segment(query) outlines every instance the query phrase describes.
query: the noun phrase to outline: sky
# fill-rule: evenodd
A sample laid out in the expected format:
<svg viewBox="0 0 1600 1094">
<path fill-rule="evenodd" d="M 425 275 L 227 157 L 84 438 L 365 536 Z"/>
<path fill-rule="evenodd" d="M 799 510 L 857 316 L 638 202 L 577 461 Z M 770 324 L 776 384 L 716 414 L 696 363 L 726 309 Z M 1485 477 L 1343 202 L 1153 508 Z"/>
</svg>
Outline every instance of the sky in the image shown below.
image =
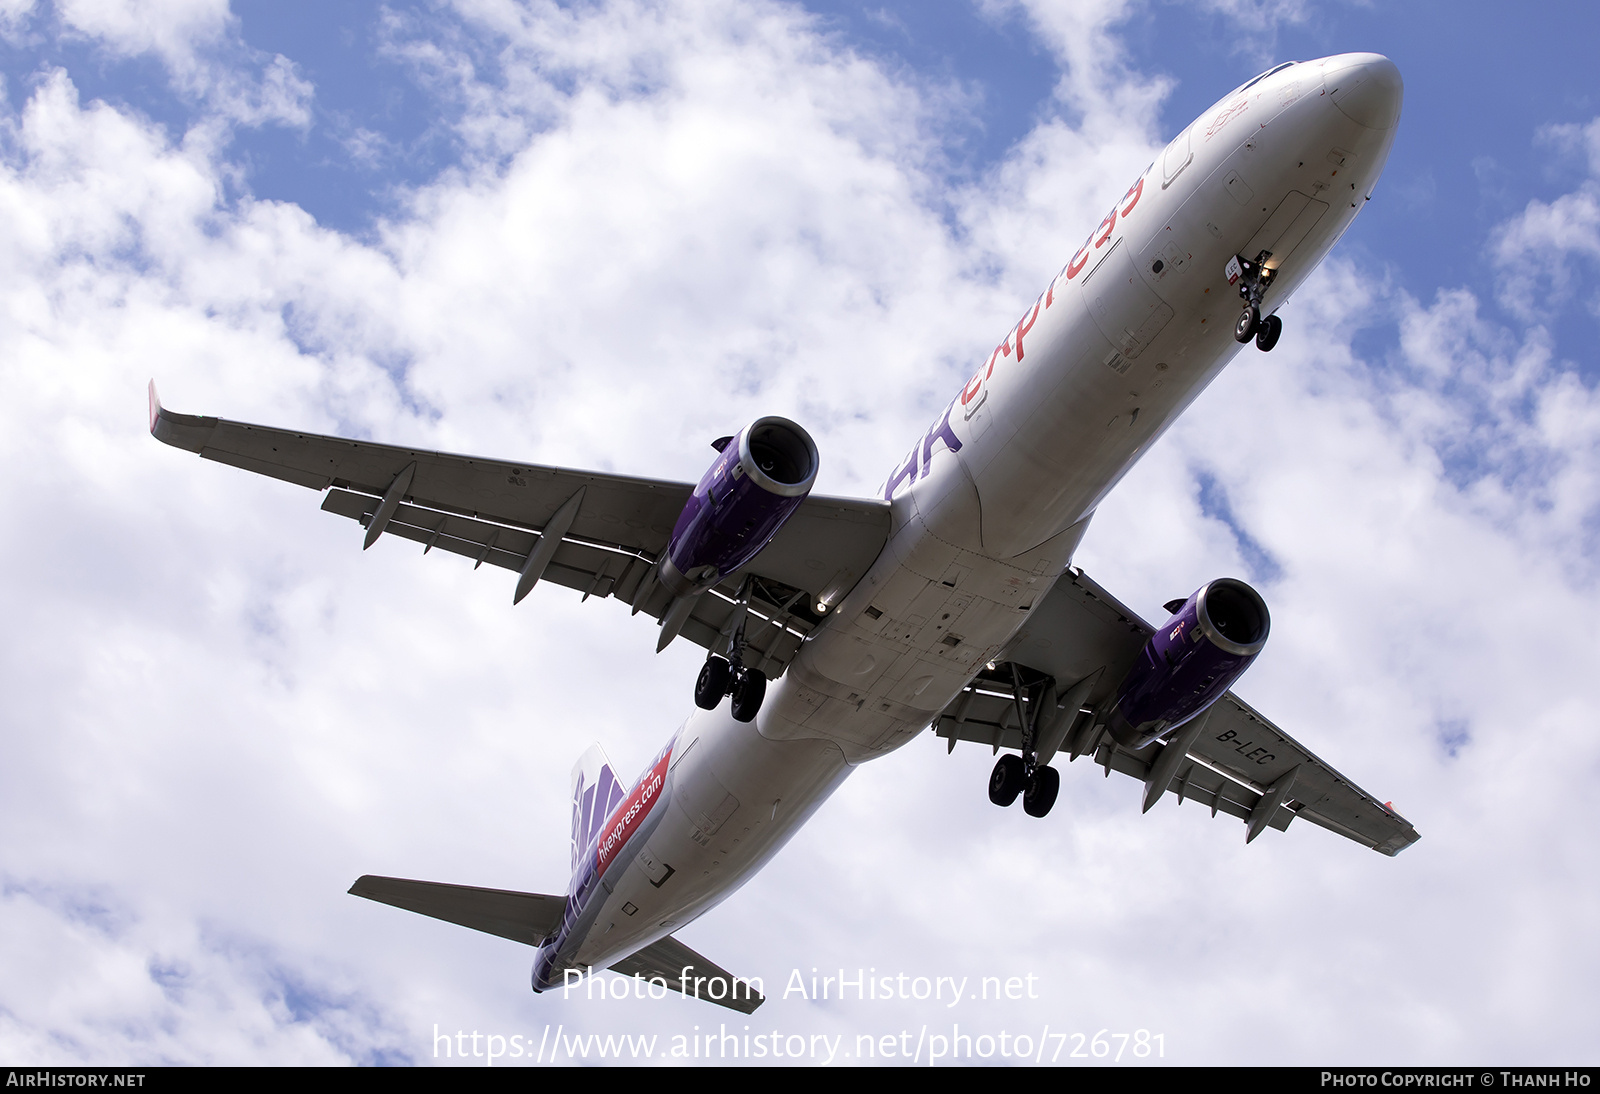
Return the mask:
<svg viewBox="0 0 1600 1094">
<path fill-rule="evenodd" d="M 0 486 L 7 642 L 0 675 L 0 1061 L 16 1064 L 532 1064 L 600 1059 L 601 1037 L 653 1038 L 652 1060 L 706 1031 L 768 1037 L 766 1063 L 857 1063 L 858 1037 L 901 1047 L 971 1035 L 986 1064 L 1072 1064 L 1593 1064 L 1600 898 L 1589 805 L 1600 788 L 1600 674 L 1577 626 L 1596 612 L 1600 484 L 1600 111 L 1589 58 L 1597 23 L 1589 6 L 1118 0 L 849 4 L 274 0 L 0 0 Z M 693 481 L 711 458 L 706 443 L 766 413 L 800 420 L 822 450 L 819 492 L 866 495 L 1164 142 L 1226 91 L 1275 63 L 1353 50 L 1387 53 L 1407 80 L 1398 140 L 1371 204 L 1288 305 L 1279 347 L 1242 353 L 1103 504 L 1075 562 L 1146 616 L 1218 575 L 1251 580 L 1272 608 L 1272 639 L 1236 691 L 1417 826 L 1423 839 L 1393 861 L 1306 824 L 1245 844 L 1240 823 L 1170 799 L 1141 816 L 1139 784 L 1074 763 L 1046 821 L 987 803 L 988 752 L 923 737 L 856 772 L 763 872 L 678 937 L 728 969 L 764 979 L 770 999 L 752 1020 L 689 1000 L 587 1000 L 528 990 L 532 950 L 345 895 L 364 872 L 540 892 L 565 889 L 570 765 L 595 740 L 628 778 L 687 714 L 701 652 L 682 642 L 654 655 L 653 631 L 618 605 L 543 586 L 513 609 L 511 577 L 388 538 L 362 553 L 358 527 L 319 512 L 316 494 L 162 447 L 147 434 L 146 381 L 176 410 L 509 459 Z M 1022 983 L 1019 999 L 808 999 L 811 970 L 831 974 Z"/>
</svg>

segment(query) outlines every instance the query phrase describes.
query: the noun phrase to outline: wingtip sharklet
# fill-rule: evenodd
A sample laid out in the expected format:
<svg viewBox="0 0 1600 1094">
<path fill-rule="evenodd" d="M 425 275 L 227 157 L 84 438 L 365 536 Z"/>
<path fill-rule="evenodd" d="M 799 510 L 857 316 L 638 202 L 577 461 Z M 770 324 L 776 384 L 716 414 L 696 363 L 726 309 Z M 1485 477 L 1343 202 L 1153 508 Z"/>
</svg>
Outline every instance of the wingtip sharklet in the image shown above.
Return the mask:
<svg viewBox="0 0 1600 1094">
<path fill-rule="evenodd" d="M 147 384 L 149 425 L 151 435 L 165 444 L 198 453 L 204 449 L 218 423 L 218 418 L 175 413 L 162 406 L 153 377 Z"/>
</svg>

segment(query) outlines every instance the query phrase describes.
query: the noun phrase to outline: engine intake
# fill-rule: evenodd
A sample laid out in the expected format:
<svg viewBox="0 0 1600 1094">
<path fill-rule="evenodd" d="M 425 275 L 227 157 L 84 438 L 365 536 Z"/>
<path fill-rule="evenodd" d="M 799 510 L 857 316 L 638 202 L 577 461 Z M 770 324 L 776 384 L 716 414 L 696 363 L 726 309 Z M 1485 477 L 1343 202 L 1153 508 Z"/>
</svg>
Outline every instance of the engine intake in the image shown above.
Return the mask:
<svg viewBox="0 0 1600 1094">
<path fill-rule="evenodd" d="M 810 435 L 799 425 L 782 417 L 770 416 L 759 419 L 736 436 L 717 441 L 720 454 L 706 472 L 678 518 L 659 570 L 660 581 L 675 597 L 705 591 L 746 564 L 762 550 L 809 494 L 819 467 L 818 451 Z"/>
<path fill-rule="evenodd" d="M 1119 686 L 1109 722 L 1112 736 L 1125 747 L 1139 750 L 1206 711 L 1248 667 L 1263 648 L 1270 629 L 1270 617 L 1264 601 L 1247 583 L 1226 577 L 1212 581 L 1195 592 L 1149 640 Z"/>
</svg>

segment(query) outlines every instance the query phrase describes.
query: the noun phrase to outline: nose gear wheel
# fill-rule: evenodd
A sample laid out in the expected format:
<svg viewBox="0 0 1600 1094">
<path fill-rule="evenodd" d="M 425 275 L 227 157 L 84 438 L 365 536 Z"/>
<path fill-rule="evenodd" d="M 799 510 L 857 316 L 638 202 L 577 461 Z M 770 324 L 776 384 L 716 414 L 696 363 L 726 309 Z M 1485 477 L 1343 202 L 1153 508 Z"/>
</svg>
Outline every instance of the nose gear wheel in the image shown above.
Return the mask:
<svg viewBox="0 0 1600 1094">
<path fill-rule="evenodd" d="M 1248 343 L 1256 334 L 1260 323 L 1259 312 L 1255 306 L 1247 306 L 1243 311 L 1236 322 L 1234 335 L 1236 340 L 1241 344 Z"/>
<path fill-rule="evenodd" d="M 1261 322 L 1255 336 L 1257 347 L 1264 352 L 1272 350 L 1277 343 L 1282 331 L 1282 320 L 1275 314 L 1266 317 Z"/>
</svg>

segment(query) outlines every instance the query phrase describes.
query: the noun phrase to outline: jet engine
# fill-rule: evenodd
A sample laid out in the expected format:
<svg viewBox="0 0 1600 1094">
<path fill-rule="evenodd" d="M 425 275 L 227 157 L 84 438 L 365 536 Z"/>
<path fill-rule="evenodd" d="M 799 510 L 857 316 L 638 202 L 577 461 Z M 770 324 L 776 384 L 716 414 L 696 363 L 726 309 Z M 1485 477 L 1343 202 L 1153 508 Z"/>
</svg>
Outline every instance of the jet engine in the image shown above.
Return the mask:
<svg viewBox="0 0 1600 1094">
<path fill-rule="evenodd" d="M 763 549 L 809 494 L 819 467 L 818 451 L 810 435 L 799 425 L 782 417 L 761 418 L 735 436 L 713 442 L 720 454 L 698 484 L 675 525 L 657 577 L 671 594 L 680 597 L 705 591 L 746 564 Z"/>
<path fill-rule="evenodd" d="M 1142 748 L 1204 712 L 1244 672 L 1265 645 L 1271 621 L 1264 601 L 1250 586 L 1236 579 L 1224 578 L 1205 584 L 1184 602 L 1167 605 L 1175 614 L 1152 635 L 1118 689 L 1109 721 L 1110 730 L 1117 742 L 1130 749 Z"/>
</svg>

